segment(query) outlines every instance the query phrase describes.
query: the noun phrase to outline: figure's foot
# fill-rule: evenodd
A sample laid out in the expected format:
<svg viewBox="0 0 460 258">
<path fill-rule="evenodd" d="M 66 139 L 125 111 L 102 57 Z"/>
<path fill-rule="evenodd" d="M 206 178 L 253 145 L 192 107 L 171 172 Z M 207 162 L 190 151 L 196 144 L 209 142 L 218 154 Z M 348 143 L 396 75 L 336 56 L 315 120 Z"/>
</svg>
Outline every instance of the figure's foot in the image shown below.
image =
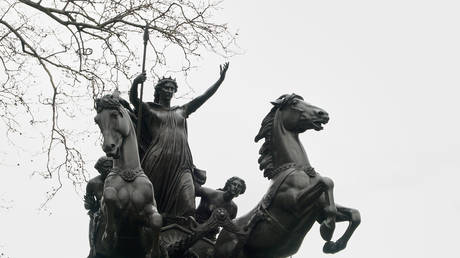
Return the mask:
<svg viewBox="0 0 460 258">
<path fill-rule="evenodd" d="M 335 242 L 331 241 L 326 242 L 323 247 L 323 251 L 324 253 L 333 254 L 338 252 L 346 248 L 346 242 L 339 239 L 339 240 Z"/>
<path fill-rule="evenodd" d="M 334 221 L 330 219 L 326 219 L 321 223 L 320 230 L 321 237 L 326 241 L 330 241 L 332 238 L 335 228 L 335 223 Z"/>
</svg>

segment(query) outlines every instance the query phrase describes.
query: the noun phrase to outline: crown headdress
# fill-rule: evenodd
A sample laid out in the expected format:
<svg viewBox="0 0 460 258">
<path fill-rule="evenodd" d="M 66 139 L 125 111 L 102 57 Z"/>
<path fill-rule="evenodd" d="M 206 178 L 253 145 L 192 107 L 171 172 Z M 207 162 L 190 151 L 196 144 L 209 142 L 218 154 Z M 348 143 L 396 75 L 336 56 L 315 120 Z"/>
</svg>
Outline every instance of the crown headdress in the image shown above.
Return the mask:
<svg viewBox="0 0 460 258">
<path fill-rule="evenodd" d="M 176 79 L 171 77 L 164 77 L 162 78 L 158 81 L 157 85 L 163 84 L 167 82 L 171 82 L 177 85 Z"/>
</svg>

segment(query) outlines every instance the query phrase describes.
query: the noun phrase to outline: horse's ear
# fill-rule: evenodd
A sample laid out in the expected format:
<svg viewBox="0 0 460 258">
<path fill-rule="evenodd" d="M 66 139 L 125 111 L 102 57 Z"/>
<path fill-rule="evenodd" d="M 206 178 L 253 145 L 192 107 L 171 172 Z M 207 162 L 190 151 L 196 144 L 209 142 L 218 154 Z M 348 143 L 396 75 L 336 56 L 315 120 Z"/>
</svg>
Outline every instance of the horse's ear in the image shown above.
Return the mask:
<svg viewBox="0 0 460 258">
<path fill-rule="evenodd" d="M 275 107 L 279 107 L 282 106 L 285 101 L 286 97 L 290 95 L 288 94 L 284 94 L 282 95 L 274 101 L 271 102 L 271 105 L 272 103 Z"/>
<path fill-rule="evenodd" d="M 273 106 L 277 107 L 281 106 L 284 100 L 283 98 L 279 98 L 279 99 L 270 102 Z"/>
<path fill-rule="evenodd" d="M 271 102 L 275 107 L 282 109 L 288 104 L 290 104 L 293 99 L 297 98 L 303 100 L 303 97 L 294 93 L 290 94 L 285 94 L 281 96 L 277 99 L 275 101 Z"/>
<path fill-rule="evenodd" d="M 299 100 L 303 100 L 305 99 L 301 96 L 294 93 L 290 94 L 296 98 L 301 99 Z"/>
</svg>

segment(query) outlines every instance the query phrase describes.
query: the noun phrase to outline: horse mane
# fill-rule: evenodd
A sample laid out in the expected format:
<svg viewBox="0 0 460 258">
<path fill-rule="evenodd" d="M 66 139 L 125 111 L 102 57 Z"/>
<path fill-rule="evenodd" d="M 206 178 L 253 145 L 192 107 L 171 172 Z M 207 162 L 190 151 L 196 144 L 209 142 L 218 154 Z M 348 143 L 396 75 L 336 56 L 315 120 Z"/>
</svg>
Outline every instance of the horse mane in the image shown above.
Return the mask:
<svg viewBox="0 0 460 258">
<path fill-rule="evenodd" d="M 95 100 L 95 108 L 97 112 L 98 113 L 102 112 L 105 109 L 119 110 L 121 106 L 121 104 L 117 95 L 111 94 L 107 94 L 102 97 Z"/>
<path fill-rule="evenodd" d="M 102 97 L 95 100 L 95 108 L 98 114 L 103 111 L 101 110 L 108 109 L 117 110 L 121 113 L 123 108 L 128 114 L 132 124 L 132 125 L 137 138 L 137 127 L 138 121 L 137 112 L 130 106 L 129 102 L 119 96 L 119 92 L 116 91 L 112 94 L 107 94 Z M 145 132 L 141 137 L 141 141 L 137 143 L 138 145 L 139 158 L 142 160 L 151 140 L 151 136 Z M 149 129 L 141 125 L 143 131 L 147 132 Z"/>
<path fill-rule="evenodd" d="M 136 118 L 135 112 L 131 107 L 129 103 L 125 99 L 121 98 L 118 94 L 107 94 L 102 97 L 95 100 L 95 108 L 98 113 L 105 109 L 109 109 L 120 110 L 121 107 L 123 107 L 127 110 L 130 117 L 133 121 L 134 124 L 136 124 L 135 121 L 137 121 L 137 116 Z"/>
<path fill-rule="evenodd" d="M 275 105 L 265 117 L 261 123 L 261 127 L 258 133 L 255 138 L 255 142 L 257 142 L 263 138 L 265 138 L 265 141 L 259 151 L 260 156 L 258 160 L 259 165 L 259 169 L 264 171 L 264 177 L 268 177 L 269 173 L 274 169 L 273 163 L 272 148 L 272 131 L 275 114 L 278 108 Z"/>
<path fill-rule="evenodd" d="M 278 99 L 271 103 L 274 105 L 268 114 L 266 115 L 261 124 L 261 128 L 255 138 L 255 142 L 257 142 L 263 138 L 265 138 L 265 141 L 259 150 L 260 156 L 258 160 L 259 165 L 259 169 L 264 171 L 264 177 L 270 179 L 273 177 L 272 172 L 275 168 L 273 162 L 273 149 L 272 138 L 273 126 L 275 118 L 276 111 L 285 107 L 291 104 L 293 100 L 297 98 L 303 100 L 302 97 L 293 93 L 294 94 L 285 94 L 279 97 Z"/>
<path fill-rule="evenodd" d="M 119 98 L 119 102 L 126 110 L 127 108 L 127 113 L 128 113 L 131 119 L 135 130 L 137 130 L 137 116 L 135 112 L 131 107 L 129 103 L 129 102 L 124 99 L 120 97 Z"/>
</svg>

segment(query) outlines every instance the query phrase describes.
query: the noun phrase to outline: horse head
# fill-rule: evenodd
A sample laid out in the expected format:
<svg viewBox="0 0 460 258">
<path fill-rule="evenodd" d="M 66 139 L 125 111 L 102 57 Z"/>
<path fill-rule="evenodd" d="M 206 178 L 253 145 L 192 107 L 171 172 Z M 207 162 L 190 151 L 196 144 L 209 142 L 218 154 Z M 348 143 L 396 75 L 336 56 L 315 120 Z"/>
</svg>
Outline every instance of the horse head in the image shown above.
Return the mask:
<svg viewBox="0 0 460 258">
<path fill-rule="evenodd" d="M 96 124 L 98 125 L 103 136 L 103 143 L 102 147 L 107 156 L 116 159 L 120 158 L 120 149 L 123 143 L 123 140 L 133 133 L 133 127 L 128 112 L 123 106 L 117 94 L 110 94 L 96 100 L 96 106 L 97 114 L 94 119 Z"/>
<path fill-rule="evenodd" d="M 305 102 L 301 96 L 294 94 L 284 94 L 272 103 L 273 107 L 263 120 L 259 132 L 255 138 L 256 143 L 265 137 L 265 141 L 260 150 L 259 168 L 264 171 L 264 176 L 270 179 L 274 176 L 273 171 L 278 167 L 286 163 L 294 162 L 300 165 L 309 165 L 307 156 L 301 144 L 295 135 L 305 132 L 306 130 L 313 129 L 318 131 L 323 129 L 323 125 L 329 121 L 328 113 L 322 109 Z"/>
<path fill-rule="evenodd" d="M 282 122 L 285 129 L 297 133 L 301 133 L 307 130 L 312 129 L 318 131 L 323 129 L 323 124 L 326 124 L 329 120 L 329 116 L 327 112 L 321 108 L 317 107 L 305 102 L 301 96 L 294 94 L 287 94 L 282 96 L 272 103 L 279 114 L 278 115 Z"/>
</svg>

